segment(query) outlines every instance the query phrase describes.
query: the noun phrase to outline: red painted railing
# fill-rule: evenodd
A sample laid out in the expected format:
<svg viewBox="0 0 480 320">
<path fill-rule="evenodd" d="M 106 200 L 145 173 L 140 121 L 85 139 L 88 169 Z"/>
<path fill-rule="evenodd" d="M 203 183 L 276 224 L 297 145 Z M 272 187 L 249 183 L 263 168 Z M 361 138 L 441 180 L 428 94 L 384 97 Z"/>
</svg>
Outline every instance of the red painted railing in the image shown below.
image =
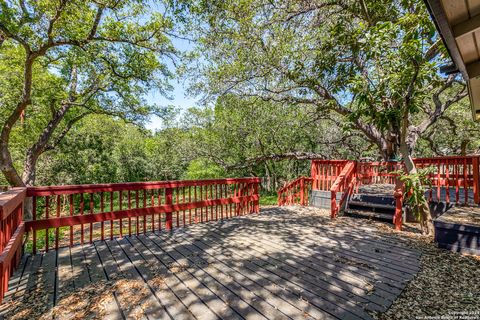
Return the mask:
<svg viewBox="0 0 480 320">
<path fill-rule="evenodd" d="M 429 195 L 429 201 L 443 199 L 448 203 L 454 201 L 458 203 L 462 202 L 466 204 L 470 202 L 480 204 L 479 173 L 479 156 L 466 156 L 463 157 L 420 158 L 414 160 L 418 168 L 433 166 L 437 170 L 429 176 L 433 187 Z M 459 194 L 462 189 L 462 195 Z M 441 191 L 445 192 L 444 196 Z"/>
<path fill-rule="evenodd" d="M 313 160 L 311 164 L 311 177 L 313 180 L 312 188 L 315 190 L 320 190 L 329 191 L 337 178 L 344 167 L 348 162 L 348 160 Z"/>
<path fill-rule="evenodd" d="M 10 277 L 14 270 L 18 265 L 21 259 L 23 239 L 25 230 L 25 226 L 23 220 L 23 209 L 26 192 L 26 188 L 14 188 L 0 194 L 0 270 L 0 302 L 1 302 L 8 288 L 8 282 Z"/>
<path fill-rule="evenodd" d="M 288 184 L 284 187 L 278 191 L 278 206 L 288 205 L 292 205 L 296 204 L 305 206 L 309 204 L 309 197 L 312 186 L 313 180 L 312 178 L 304 177 L 300 177 L 293 181 Z"/>
<path fill-rule="evenodd" d="M 351 195 L 356 184 L 356 171 L 357 163 L 354 161 L 349 161 L 344 167 L 335 181 L 330 190 L 331 192 L 331 218 L 335 218 L 338 214 L 339 210 L 344 204 L 348 196 Z M 337 202 L 337 192 L 342 192 L 341 199 Z"/>
<path fill-rule="evenodd" d="M 454 156 L 450 157 L 422 158 L 414 158 L 417 168 L 434 167 L 436 171 L 429 176 L 433 187 L 429 195 L 429 201 L 444 201 L 448 203 L 453 202 L 466 204 L 471 203 L 480 204 L 479 169 L 479 156 L 469 156 L 461 157 Z M 363 185 L 382 183 L 391 184 L 395 184 L 396 176 L 394 172 L 404 168 L 403 162 L 357 162 L 356 177 L 356 188 Z M 343 165 L 341 161 L 335 160 L 331 166 L 328 161 L 320 160 L 314 160 L 312 163 L 312 177 L 314 177 L 313 190 L 330 190 L 325 188 L 332 184 L 339 177 L 338 168 Z M 323 168 L 320 172 L 318 168 Z"/>
<path fill-rule="evenodd" d="M 194 223 L 222 219 L 255 212 L 259 212 L 259 178 L 240 178 L 232 179 L 172 181 L 135 183 L 55 186 L 51 187 L 32 187 L 27 189 L 27 196 L 33 198 L 33 220 L 26 222 L 26 230 L 32 233 L 32 249 L 34 253 L 39 249 L 47 250 L 61 246 L 94 241 L 164 229 L 168 230 Z"/>
<path fill-rule="evenodd" d="M 403 163 L 399 162 L 357 162 L 357 187 L 361 185 L 380 184 L 395 184 L 397 174 L 393 172 L 404 169 Z"/>
<path fill-rule="evenodd" d="M 349 194 L 357 190 L 361 185 L 378 184 L 396 184 L 398 170 L 404 169 L 404 164 L 400 162 L 359 162 L 343 160 L 313 160 L 311 167 L 312 190 L 331 191 L 331 216 L 335 218 Z M 434 167 L 436 171 L 429 176 L 432 186 L 428 196 L 428 201 L 444 201 L 448 203 L 453 202 L 466 204 L 471 203 L 480 204 L 480 156 L 451 156 L 449 157 L 421 158 L 413 158 L 417 168 Z M 308 179 L 303 177 L 292 182 L 279 191 L 279 205 L 289 204 L 309 204 L 304 202 L 299 203 L 298 190 L 299 181 Z M 403 196 L 399 196 L 401 192 L 397 185 L 394 194 L 396 201 L 396 210 L 394 221 L 397 230 L 401 227 Z M 336 197 L 338 192 L 343 192 L 342 197 L 338 202 Z M 356 166 L 348 165 L 355 162 Z M 304 198 L 309 195 L 303 195 Z"/>
</svg>

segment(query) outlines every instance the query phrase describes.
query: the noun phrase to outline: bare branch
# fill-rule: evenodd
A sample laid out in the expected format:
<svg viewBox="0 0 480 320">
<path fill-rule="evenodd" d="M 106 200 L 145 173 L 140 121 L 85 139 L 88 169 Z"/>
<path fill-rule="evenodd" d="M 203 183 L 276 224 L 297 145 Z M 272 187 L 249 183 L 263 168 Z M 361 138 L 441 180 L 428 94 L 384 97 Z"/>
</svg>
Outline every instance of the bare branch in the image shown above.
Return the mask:
<svg viewBox="0 0 480 320">
<path fill-rule="evenodd" d="M 293 152 L 289 152 L 278 154 L 273 154 L 260 156 L 253 158 L 248 159 L 239 163 L 230 165 L 223 163 L 223 167 L 227 170 L 244 169 L 263 162 L 268 161 L 294 160 L 306 160 L 319 159 L 323 159 L 326 157 L 321 154 L 310 152 L 297 151 Z"/>
<path fill-rule="evenodd" d="M 76 123 L 87 116 L 91 114 L 90 112 L 85 112 L 74 118 L 67 123 L 66 126 L 55 140 L 55 141 L 45 147 L 43 151 L 45 152 L 48 151 L 55 149 L 61 142 L 74 125 Z"/>
<path fill-rule="evenodd" d="M 49 25 L 47 31 L 48 42 L 51 43 L 53 42 L 53 38 L 52 35 L 55 23 L 60 17 L 66 5 L 67 1 L 68 0 L 60 0 L 60 4 L 59 6 L 56 10 L 55 14 L 51 20 L 49 21 Z"/>
<path fill-rule="evenodd" d="M 0 24 L 0 32 L 1 30 L 0 37 L 4 39 L 4 40 L 8 38 L 9 38 L 14 40 L 23 46 L 27 54 L 30 54 L 31 50 L 30 47 L 26 41 L 18 36 L 18 35 L 13 34 L 6 26 L 1 23 Z M 3 33 L 3 36 L 1 36 L 1 33 Z"/>
<path fill-rule="evenodd" d="M 89 39 L 93 39 L 94 38 L 98 28 L 104 9 L 103 7 L 98 7 L 95 19 L 89 34 L 87 38 Z"/>
<path fill-rule="evenodd" d="M 424 120 L 421 124 L 416 127 L 415 130 L 418 134 L 422 134 L 442 116 L 445 110 L 453 104 L 459 101 L 468 95 L 465 84 L 462 89 L 454 96 L 448 100 L 442 103 L 440 96 L 445 90 L 451 87 L 454 82 L 452 77 L 448 80 L 444 84 L 432 97 L 433 103 L 434 101 L 435 108 L 428 118 Z"/>
</svg>

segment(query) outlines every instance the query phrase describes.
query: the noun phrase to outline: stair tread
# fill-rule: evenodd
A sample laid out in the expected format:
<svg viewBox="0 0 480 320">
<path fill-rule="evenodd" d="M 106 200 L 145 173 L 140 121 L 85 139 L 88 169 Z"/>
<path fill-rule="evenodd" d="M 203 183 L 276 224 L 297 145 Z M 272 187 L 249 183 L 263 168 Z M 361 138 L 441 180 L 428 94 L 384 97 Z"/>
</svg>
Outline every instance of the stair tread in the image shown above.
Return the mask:
<svg viewBox="0 0 480 320">
<path fill-rule="evenodd" d="M 353 199 L 349 201 L 349 205 L 352 205 L 366 207 L 370 207 L 379 208 L 390 209 L 394 210 L 395 209 L 395 205 L 393 204 L 389 204 L 370 202 L 358 200 L 353 200 Z"/>
<path fill-rule="evenodd" d="M 374 195 L 376 194 L 360 193 L 354 193 L 352 196 L 352 198 L 368 198 L 385 199 L 393 199 L 394 197 L 392 192 L 392 195 L 384 194 L 380 194 Z"/>
<path fill-rule="evenodd" d="M 369 217 L 376 218 L 387 219 L 391 220 L 392 219 L 394 214 L 382 213 L 375 212 L 371 211 L 364 210 L 352 209 L 349 208 L 345 210 L 345 213 L 352 214 Z"/>
</svg>

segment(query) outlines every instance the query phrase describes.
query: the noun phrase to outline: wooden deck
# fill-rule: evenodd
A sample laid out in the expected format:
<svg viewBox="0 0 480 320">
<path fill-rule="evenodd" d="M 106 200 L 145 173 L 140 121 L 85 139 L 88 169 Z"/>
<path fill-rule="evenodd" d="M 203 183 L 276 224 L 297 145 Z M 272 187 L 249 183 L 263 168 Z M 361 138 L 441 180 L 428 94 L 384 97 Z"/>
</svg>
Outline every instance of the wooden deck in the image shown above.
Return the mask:
<svg viewBox="0 0 480 320">
<path fill-rule="evenodd" d="M 32 296 L 42 297 L 45 315 L 69 303 L 63 300 L 74 295 L 90 294 L 96 290 L 107 288 L 96 317 L 111 319 L 133 318 L 166 319 L 371 319 L 370 311 L 385 311 L 419 269 L 420 252 L 395 243 L 393 238 L 380 234 L 361 220 L 345 218 L 332 222 L 325 216 L 317 214 L 318 209 L 283 207 L 262 210 L 260 215 L 243 216 L 225 221 L 198 224 L 171 232 L 137 236 L 62 249 L 25 257 L 21 266 L 10 282 L 10 287 L 3 307 L 3 314 L 11 313 L 14 300 L 27 309 L 23 310 L 25 319 L 40 310 L 28 310 Z M 71 315 L 68 307 L 55 317 L 66 318 Z M 123 280 L 126 286 L 119 285 Z"/>
</svg>

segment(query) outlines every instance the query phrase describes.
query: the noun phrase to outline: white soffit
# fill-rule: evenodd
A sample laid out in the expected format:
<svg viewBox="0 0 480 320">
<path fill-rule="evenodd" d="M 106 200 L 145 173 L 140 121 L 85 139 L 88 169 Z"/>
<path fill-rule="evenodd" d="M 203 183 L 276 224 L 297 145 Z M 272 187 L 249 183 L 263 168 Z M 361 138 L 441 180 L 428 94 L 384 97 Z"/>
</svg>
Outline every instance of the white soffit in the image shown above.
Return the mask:
<svg viewBox="0 0 480 320">
<path fill-rule="evenodd" d="M 480 17 L 480 0 L 425 0 L 431 15 L 454 63 L 466 81 L 469 87 L 469 96 L 474 120 L 480 121 Z"/>
</svg>

